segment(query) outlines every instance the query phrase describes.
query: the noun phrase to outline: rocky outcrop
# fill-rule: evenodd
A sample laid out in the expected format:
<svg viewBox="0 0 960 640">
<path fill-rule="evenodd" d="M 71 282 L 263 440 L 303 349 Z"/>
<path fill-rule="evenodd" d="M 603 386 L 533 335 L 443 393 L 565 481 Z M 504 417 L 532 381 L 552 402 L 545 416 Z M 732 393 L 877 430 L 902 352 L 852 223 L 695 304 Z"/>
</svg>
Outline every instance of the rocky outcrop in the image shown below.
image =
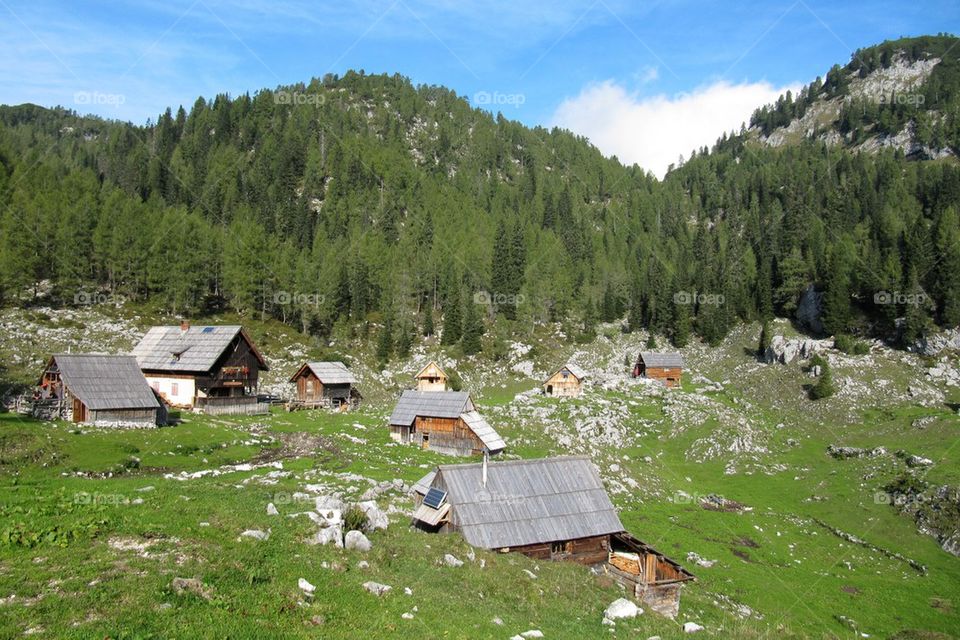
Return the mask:
<svg viewBox="0 0 960 640">
<path fill-rule="evenodd" d="M 770 344 L 764 354 L 764 362 L 772 363 L 788 364 L 796 359 L 807 359 L 818 353 L 826 351 L 830 346 L 831 340 L 817 340 L 803 337 L 787 338 L 781 335 L 776 335 L 771 338 Z"/>
</svg>

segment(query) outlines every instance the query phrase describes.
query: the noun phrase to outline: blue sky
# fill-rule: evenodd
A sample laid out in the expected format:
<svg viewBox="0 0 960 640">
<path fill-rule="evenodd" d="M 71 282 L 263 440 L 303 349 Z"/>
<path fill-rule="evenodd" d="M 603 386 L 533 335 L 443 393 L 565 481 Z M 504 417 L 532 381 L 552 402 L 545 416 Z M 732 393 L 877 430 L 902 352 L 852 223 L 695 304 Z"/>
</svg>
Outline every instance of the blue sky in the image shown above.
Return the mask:
<svg viewBox="0 0 960 640">
<path fill-rule="evenodd" d="M 696 121 L 705 145 L 742 120 L 755 101 L 769 99 L 785 88 L 807 83 L 835 62 L 846 63 L 854 49 L 903 35 L 960 31 L 960 3 L 954 1 L 860 2 L 797 0 L 740 3 L 681 0 L 626 2 L 619 0 L 490 1 L 483 4 L 452 0 L 375 0 L 352 2 L 299 2 L 292 0 L 155 0 L 103 2 L 36 0 L 0 0 L 0 103 L 38 102 L 143 123 L 169 106 L 190 105 L 198 95 L 236 94 L 353 69 L 404 74 L 417 83 L 442 84 L 477 102 L 489 97 L 507 116 L 531 125 L 561 124 L 590 137 L 602 149 L 661 173 L 665 157 L 689 148 L 695 140 L 658 136 L 635 119 L 653 120 L 653 130 L 668 134 L 685 131 Z M 605 141 L 612 133 L 596 131 L 597 119 L 620 127 L 621 119 L 631 135 L 617 146 Z M 659 157 L 631 156 L 633 148 L 665 147 Z"/>
</svg>

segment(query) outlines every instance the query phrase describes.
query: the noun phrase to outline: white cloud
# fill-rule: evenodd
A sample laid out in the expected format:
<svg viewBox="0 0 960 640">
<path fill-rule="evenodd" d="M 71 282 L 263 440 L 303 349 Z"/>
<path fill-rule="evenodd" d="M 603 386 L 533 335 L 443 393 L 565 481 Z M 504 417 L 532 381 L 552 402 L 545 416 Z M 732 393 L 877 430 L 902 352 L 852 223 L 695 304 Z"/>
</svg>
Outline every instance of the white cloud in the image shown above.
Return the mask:
<svg viewBox="0 0 960 640">
<path fill-rule="evenodd" d="M 605 154 L 615 155 L 626 164 L 637 164 L 662 178 L 670 163 L 677 163 L 680 154 L 687 158 L 692 150 L 711 145 L 726 131 L 739 130 L 741 123 L 748 122 L 753 109 L 773 101 L 789 88 L 796 93 L 800 85 L 775 87 L 766 82 L 733 84 L 722 80 L 670 98 L 664 94 L 646 97 L 630 91 L 613 80 L 586 86 L 578 96 L 564 100 L 552 115 L 552 124 L 585 136 Z"/>
</svg>

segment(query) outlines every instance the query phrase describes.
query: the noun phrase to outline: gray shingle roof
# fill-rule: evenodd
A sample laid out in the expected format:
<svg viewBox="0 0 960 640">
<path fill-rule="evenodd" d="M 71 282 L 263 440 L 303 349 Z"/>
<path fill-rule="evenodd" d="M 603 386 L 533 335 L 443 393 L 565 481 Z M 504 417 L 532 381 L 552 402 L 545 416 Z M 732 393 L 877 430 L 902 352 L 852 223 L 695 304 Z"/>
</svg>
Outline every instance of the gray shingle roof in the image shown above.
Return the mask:
<svg viewBox="0 0 960 640">
<path fill-rule="evenodd" d="M 583 380 L 587 375 L 586 371 L 577 365 L 571 363 L 567 363 L 562 367 L 555 371 L 549 377 L 551 378 L 565 369 L 567 370 L 579 380 Z"/>
<path fill-rule="evenodd" d="M 322 384 L 356 384 L 356 380 L 352 373 L 341 361 L 330 361 L 328 362 L 309 362 L 305 364 L 317 377 Z"/>
<path fill-rule="evenodd" d="M 429 472 L 412 486 L 412 491 L 424 495 L 426 494 L 430 487 L 436 474 L 436 469 Z"/>
<path fill-rule="evenodd" d="M 683 368 L 683 360 L 681 354 L 676 352 L 666 352 L 662 353 L 650 352 L 641 352 L 640 356 L 642 360 L 647 367 L 658 367 Z"/>
<path fill-rule="evenodd" d="M 59 368 L 61 379 L 68 390 L 91 410 L 132 409 L 156 409 L 160 406 L 133 356 L 125 356 L 90 354 L 57 354 L 53 358 Z"/>
<path fill-rule="evenodd" d="M 156 326 L 151 328 L 132 351 L 143 370 L 178 372 L 205 372 L 211 369 L 237 335 L 243 333 L 242 327 L 238 325 L 224 326 L 192 326 L 184 331 L 178 326 Z M 258 354 L 263 370 L 267 368 L 265 363 Z"/>
<path fill-rule="evenodd" d="M 482 464 L 441 465 L 433 481 L 434 486 L 443 486 L 447 492 L 447 500 L 451 505 L 451 521 L 471 545 L 492 549 L 574 539 L 620 532 L 624 528 L 590 459 L 584 456 L 489 463 L 486 486 L 481 483 Z"/>
<path fill-rule="evenodd" d="M 409 426 L 413 423 L 417 416 L 443 418 L 456 418 L 473 407 L 468 393 L 448 391 L 440 392 L 424 392 L 412 390 L 405 390 L 395 407 L 389 421 L 390 425 Z"/>
<path fill-rule="evenodd" d="M 501 451 L 506 448 L 506 443 L 502 438 L 486 420 L 477 411 L 467 411 L 462 414 L 461 417 L 470 429 L 474 432 L 484 445 L 491 452 L 496 452 Z"/>
</svg>

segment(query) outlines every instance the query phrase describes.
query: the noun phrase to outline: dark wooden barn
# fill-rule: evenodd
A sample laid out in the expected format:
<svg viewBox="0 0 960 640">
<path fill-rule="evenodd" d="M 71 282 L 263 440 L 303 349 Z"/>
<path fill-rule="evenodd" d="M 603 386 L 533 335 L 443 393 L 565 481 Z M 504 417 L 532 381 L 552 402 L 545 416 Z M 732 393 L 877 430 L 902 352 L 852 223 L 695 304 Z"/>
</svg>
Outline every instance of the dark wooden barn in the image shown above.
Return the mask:
<svg viewBox="0 0 960 640">
<path fill-rule="evenodd" d="M 164 326 L 152 327 L 132 352 L 149 383 L 171 406 L 199 410 L 212 414 L 246 414 L 267 413 L 270 405 L 258 401 L 257 395 L 260 372 L 268 369 L 267 364 L 244 329 L 239 326 L 203 326 L 193 327 L 185 322 L 178 326 Z"/>
<path fill-rule="evenodd" d="M 642 377 L 659 380 L 667 387 L 675 387 L 680 386 L 682 381 L 683 361 L 681 354 L 674 352 L 657 353 L 653 352 L 640 352 L 633 370 L 633 377 Z"/>
<path fill-rule="evenodd" d="M 34 395 L 32 412 L 35 416 L 46 419 L 59 418 L 78 423 L 100 426 L 157 426 L 166 422 L 166 410 L 146 381 L 133 356 L 126 356 L 91 354 L 59 354 L 51 357 L 40 378 Z"/>
<path fill-rule="evenodd" d="M 505 448 L 505 442 L 476 410 L 468 392 L 406 390 L 403 393 L 390 417 L 390 436 L 397 442 L 408 443 L 449 455 L 479 455 L 485 451 L 494 455 Z"/>
<path fill-rule="evenodd" d="M 356 387 L 356 378 L 343 362 L 335 361 L 328 362 L 305 362 L 289 380 L 296 385 L 296 407 L 311 408 L 321 407 L 345 410 L 359 406 L 361 396 Z"/>
<path fill-rule="evenodd" d="M 680 585 L 694 577 L 679 565 L 626 532 L 591 460 L 585 456 L 438 466 L 413 486 L 416 507 L 413 517 L 416 525 L 431 532 L 460 532 L 469 544 L 484 549 L 519 552 L 534 558 L 546 560 L 565 560 L 596 567 L 628 587 L 632 595 L 659 613 L 672 617 L 679 611 Z"/>
</svg>

